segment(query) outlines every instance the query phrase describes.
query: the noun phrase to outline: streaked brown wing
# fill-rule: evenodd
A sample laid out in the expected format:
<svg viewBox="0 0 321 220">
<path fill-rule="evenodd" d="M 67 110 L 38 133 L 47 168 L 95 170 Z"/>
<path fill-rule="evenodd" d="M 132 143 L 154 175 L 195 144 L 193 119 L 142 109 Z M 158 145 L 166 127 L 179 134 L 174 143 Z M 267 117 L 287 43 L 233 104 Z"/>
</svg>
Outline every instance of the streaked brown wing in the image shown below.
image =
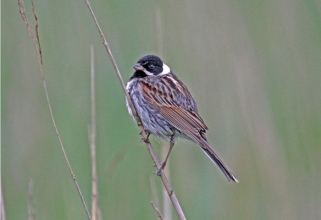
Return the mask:
<svg viewBox="0 0 321 220">
<path fill-rule="evenodd" d="M 180 130 L 185 131 L 197 132 L 197 133 L 201 130 L 207 130 L 207 128 L 205 124 L 201 120 L 199 115 L 194 113 L 194 114 L 180 107 L 161 106 L 159 109 L 159 113 L 170 123 L 175 127 Z"/>
<path fill-rule="evenodd" d="M 142 88 L 143 94 L 146 100 L 150 106 L 161 114 L 170 124 L 176 128 L 189 136 L 199 135 L 200 131 L 204 131 L 208 129 L 204 122 L 198 114 L 197 110 L 189 109 L 185 109 L 183 105 L 179 103 L 184 103 L 184 99 L 188 99 L 192 98 L 186 87 L 180 82 L 170 76 L 166 76 L 166 80 L 160 80 L 155 83 L 151 81 L 140 81 L 139 83 Z M 171 80 L 171 85 L 173 86 L 168 87 L 168 81 Z M 179 95 L 180 101 L 177 101 L 177 99 Z"/>
</svg>

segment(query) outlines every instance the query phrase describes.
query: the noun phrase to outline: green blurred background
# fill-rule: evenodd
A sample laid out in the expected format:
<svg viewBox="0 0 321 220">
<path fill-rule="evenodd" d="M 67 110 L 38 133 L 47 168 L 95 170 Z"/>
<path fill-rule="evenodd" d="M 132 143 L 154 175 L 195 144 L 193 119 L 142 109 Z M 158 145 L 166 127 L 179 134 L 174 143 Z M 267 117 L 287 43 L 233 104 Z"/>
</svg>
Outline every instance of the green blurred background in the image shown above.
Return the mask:
<svg viewBox="0 0 321 220">
<path fill-rule="evenodd" d="M 189 88 L 198 104 L 199 112 L 209 127 L 208 138 L 212 146 L 223 159 L 239 180 L 239 184 L 230 183 L 197 146 L 183 140 L 176 145 L 170 157 L 169 173 L 172 185 L 188 219 L 321 219 L 321 6 L 320 1 L 300 1 L 296 0 L 260 1 L 189 0 L 181 1 L 91 1 L 93 9 L 108 40 L 125 81 L 129 79 L 133 72 L 132 66 L 142 56 L 148 54 L 159 54 L 163 59 Z M 140 142 L 139 130 L 127 113 L 124 94 L 84 1 L 65 1 L 35 0 L 36 11 L 39 19 L 39 29 L 42 46 L 46 81 L 58 128 L 72 166 L 89 208 L 91 196 L 91 174 L 88 129 L 90 122 L 90 44 L 95 47 L 97 113 L 97 140 L 99 195 L 103 219 L 158 219 L 150 204 L 153 199 L 163 213 L 162 185 L 159 178 L 152 174 L 155 170 L 145 145 Z M 2 4 L 2 181 L 7 219 L 28 219 L 28 183 L 33 180 L 33 197 L 32 202 L 36 219 L 86 219 L 85 213 L 65 162 L 49 114 L 35 52 L 27 30 L 18 11 L 17 1 L 4 0 Z M 34 25 L 30 3 L 26 1 L 27 14 Z M 153 139 L 155 149 L 161 154 L 160 144 Z M 177 219 L 176 213 L 172 213 L 173 219 Z"/>
</svg>

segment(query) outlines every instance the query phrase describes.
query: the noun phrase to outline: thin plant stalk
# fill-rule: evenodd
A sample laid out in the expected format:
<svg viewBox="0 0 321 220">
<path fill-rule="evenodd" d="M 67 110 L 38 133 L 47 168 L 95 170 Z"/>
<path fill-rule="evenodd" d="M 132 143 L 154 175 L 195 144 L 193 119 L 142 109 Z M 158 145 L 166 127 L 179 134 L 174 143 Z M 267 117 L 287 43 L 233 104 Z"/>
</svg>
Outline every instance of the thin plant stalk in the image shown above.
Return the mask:
<svg viewBox="0 0 321 220">
<path fill-rule="evenodd" d="M 25 9 L 23 0 L 18 0 L 18 4 L 20 15 L 21 13 L 22 18 L 26 25 L 33 43 L 33 45 L 37 55 L 37 59 L 39 64 L 41 76 L 45 93 L 47 103 L 52 121 L 60 146 L 67 164 L 70 172 L 78 193 L 79 195 L 84 208 L 88 219 L 91 219 L 89 212 L 77 181 L 66 153 L 59 133 L 53 113 L 49 97 L 45 79 L 44 74 L 43 64 L 42 53 L 39 35 L 38 30 L 38 18 L 35 12 L 34 4 L 32 0 L 31 1 L 32 5 L 32 9 L 36 24 L 35 29 L 36 36 L 35 36 L 29 21 L 28 21 Z"/>
<path fill-rule="evenodd" d="M 4 203 L 3 195 L 2 184 L 2 180 L 1 178 L 0 185 L 0 204 L 1 208 L 0 210 L 1 214 L 1 218 L 2 220 L 6 220 L 5 208 Z"/>
<path fill-rule="evenodd" d="M 163 199 L 163 210 L 164 218 L 167 220 L 172 220 L 171 203 L 166 191 L 166 190 L 163 189 L 162 191 Z M 168 151 L 167 146 L 166 148 L 165 143 L 163 140 L 161 143 L 161 155 L 162 161 L 164 161 L 167 155 Z M 167 175 L 168 180 L 170 181 L 170 161 L 167 161 L 166 166 L 165 165 L 164 171 Z"/>
<path fill-rule="evenodd" d="M 164 218 L 157 207 L 156 206 L 152 200 L 151 203 L 151 204 L 158 216 L 161 220 L 164 220 Z"/>
<path fill-rule="evenodd" d="M 91 45 L 90 49 L 91 55 L 91 119 L 90 140 L 90 149 L 91 155 L 92 177 L 92 201 L 91 208 L 92 220 L 96 220 L 97 219 L 98 207 L 98 181 L 97 176 L 96 147 L 96 114 L 95 93 L 95 80 L 94 59 L 94 49 L 92 45 Z"/>
</svg>

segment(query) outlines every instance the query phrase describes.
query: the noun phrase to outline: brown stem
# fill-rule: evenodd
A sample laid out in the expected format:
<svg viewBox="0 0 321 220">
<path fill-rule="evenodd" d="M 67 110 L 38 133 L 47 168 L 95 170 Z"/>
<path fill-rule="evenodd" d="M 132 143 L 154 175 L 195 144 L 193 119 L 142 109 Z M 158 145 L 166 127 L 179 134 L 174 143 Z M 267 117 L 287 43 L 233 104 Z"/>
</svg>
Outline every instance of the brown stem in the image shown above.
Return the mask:
<svg viewBox="0 0 321 220">
<path fill-rule="evenodd" d="M 2 178 L 0 181 L 0 207 L 1 205 L 0 209 L 1 215 L 0 215 L 2 220 L 6 220 L 5 208 L 3 195 L 2 184 Z"/>
<path fill-rule="evenodd" d="M 70 172 L 78 193 L 85 210 L 88 219 L 91 219 L 90 215 L 79 186 L 66 153 L 59 133 L 53 113 L 50 101 L 46 84 L 44 74 L 43 64 L 42 53 L 39 35 L 38 30 L 38 18 L 35 12 L 34 4 L 32 0 L 31 0 L 33 13 L 36 23 L 35 29 L 36 33 L 36 38 L 35 36 L 29 21 L 28 21 L 25 9 L 23 0 L 18 0 L 18 4 L 20 15 L 21 13 L 22 18 L 26 25 L 33 43 L 34 48 L 35 48 L 38 60 L 41 75 L 47 103 L 52 121 L 60 146 L 67 164 Z"/>
<path fill-rule="evenodd" d="M 91 207 L 92 220 L 97 220 L 98 208 L 99 210 L 98 203 L 98 184 L 96 164 L 97 164 L 96 159 L 96 114 L 95 93 L 95 81 L 94 60 L 94 50 L 92 44 L 90 48 L 91 56 L 91 120 L 90 135 L 89 133 L 90 139 L 90 150 L 91 154 L 92 172 L 92 209 Z"/>
<path fill-rule="evenodd" d="M 158 208 L 156 206 L 152 200 L 151 203 L 151 204 L 158 216 L 161 220 L 165 220 L 164 219 Z"/>
</svg>

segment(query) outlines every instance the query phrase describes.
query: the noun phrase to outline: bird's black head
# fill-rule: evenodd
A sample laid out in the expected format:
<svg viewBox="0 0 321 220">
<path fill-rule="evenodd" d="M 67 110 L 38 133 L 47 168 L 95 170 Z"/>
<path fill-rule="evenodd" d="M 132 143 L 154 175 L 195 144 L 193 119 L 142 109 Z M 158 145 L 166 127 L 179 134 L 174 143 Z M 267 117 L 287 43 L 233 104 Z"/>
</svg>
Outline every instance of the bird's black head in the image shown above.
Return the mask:
<svg viewBox="0 0 321 220">
<path fill-rule="evenodd" d="M 132 67 L 136 70 L 134 74 L 131 78 L 140 78 L 148 76 L 159 76 L 170 73 L 170 71 L 169 67 L 165 64 L 163 62 L 160 58 L 154 55 L 147 55 L 138 60 L 138 62 Z"/>
</svg>

